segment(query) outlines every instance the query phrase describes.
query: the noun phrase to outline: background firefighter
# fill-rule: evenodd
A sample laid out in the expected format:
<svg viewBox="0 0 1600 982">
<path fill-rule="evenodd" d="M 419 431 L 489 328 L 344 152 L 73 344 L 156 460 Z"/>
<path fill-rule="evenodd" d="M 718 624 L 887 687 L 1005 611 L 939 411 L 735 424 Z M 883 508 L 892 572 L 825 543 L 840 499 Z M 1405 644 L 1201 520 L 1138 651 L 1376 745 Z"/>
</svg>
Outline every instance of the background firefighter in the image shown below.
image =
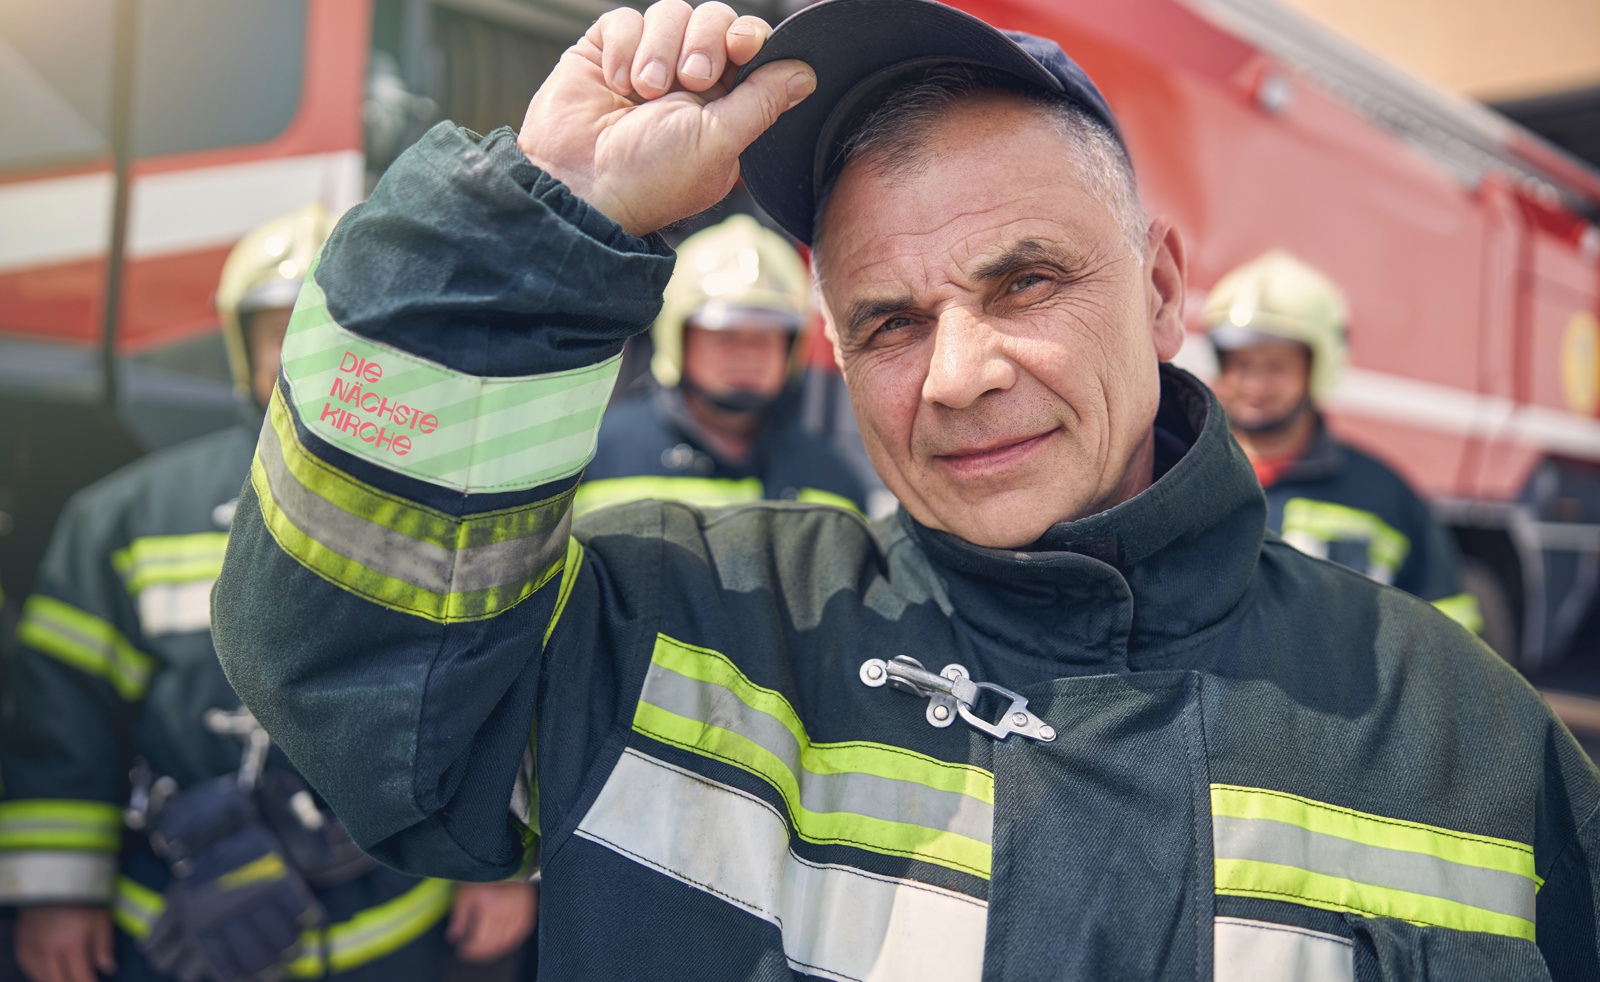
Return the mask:
<svg viewBox="0 0 1600 982">
<path fill-rule="evenodd" d="M 780 235 L 743 213 L 685 239 L 650 337 L 654 346 L 650 367 L 657 389 L 612 406 L 602 424 L 595 458 L 586 469 L 574 503 L 578 515 L 605 505 L 646 498 L 675 499 L 702 505 L 720 505 L 767 499 L 801 500 L 865 510 L 863 483 L 831 446 L 802 429 L 799 416 L 800 337 L 812 314 L 808 273 L 797 251 Z"/>
<path fill-rule="evenodd" d="M 1251 461 L 1268 499 L 1268 526 L 1305 553 L 1336 561 L 1429 601 L 1470 630 L 1482 629 L 1476 599 L 1464 590 L 1455 545 L 1422 500 L 1396 472 L 1372 456 L 1331 437 L 1317 406 L 1335 386 L 1345 359 L 1347 308 L 1342 292 L 1327 276 L 1286 252 L 1274 250 L 1231 271 L 1208 294 L 1202 317 L 1218 356 L 1219 370 L 1214 388 L 1228 416 L 1231 431 Z"/>
<path fill-rule="evenodd" d="M 19 965 L 34 982 L 89 982 L 100 974 L 120 979 L 202 978 L 233 981 L 281 978 L 436 979 L 451 959 L 451 936 L 465 958 L 493 959 L 518 946 L 532 928 L 536 898 L 529 884 L 461 885 L 399 874 L 366 857 L 239 704 L 220 669 L 210 637 L 209 594 L 221 562 L 240 484 L 247 474 L 265 400 L 278 374 L 280 348 L 300 284 L 332 227 L 331 216 L 313 206 L 264 224 L 239 241 L 224 267 L 216 298 L 241 409 L 239 425 L 142 459 L 75 496 L 58 525 L 35 591 L 24 606 L 1 755 L 6 783 L 0 807 L 0 903 L 20 905 L 16 934 Z"/>
</svg>

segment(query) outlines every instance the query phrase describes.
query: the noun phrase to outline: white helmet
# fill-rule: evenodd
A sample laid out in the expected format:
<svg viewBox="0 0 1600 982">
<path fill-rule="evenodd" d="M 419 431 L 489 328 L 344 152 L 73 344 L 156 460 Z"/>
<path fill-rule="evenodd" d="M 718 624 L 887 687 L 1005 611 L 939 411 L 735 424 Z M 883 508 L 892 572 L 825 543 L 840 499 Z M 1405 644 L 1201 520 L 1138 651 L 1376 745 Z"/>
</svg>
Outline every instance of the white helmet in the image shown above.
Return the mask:
<svg viewBox="0 0 1600 982">
<path fill-rule="evenodd" d="M 798 335 L 811 315 L 811 297 L 807 269 L 796 251 L 783 236 L 761 225 L 751 215 L 737 214 L 689 237 L 679 246 L 676 267 L 665 291 L 663 307 L 651 330 L 654 351 L 650 370 L 662 387 L 678 386 L 683 373 L 683 340 L 687 321 L 708 330 L 764 326 Z M 791 372 L 800 369 L 798 358 L 791 357 Z"/>
<path fill-rule="evenodd" d="M 1226 274 L 1207 295 L 1201 318 L 1218 352 L 1251 346 L 1268 337 L 1304 343 L 1311 351 L 1310 397 L 1318 401 L 1333 389 L 1346 358 L 1345 329 L 1349 314 L 1344 295 L 1329 277 L 1283 250 L 1272 250 Z"/>
<path fill-rule="evenodd" d="M 311 204 L 291 213 L 269 220 L 246 234 L 235 246 L 224 263 L 214 301 L 221 321 L 231 373 L 238 392 L 248 395 L 251 389 L 251 370 L 242 325 L 243 318 L 256 311 L 294 306 L 306 274 L 332 230 L 334 220 L 321 205 Z"/>
</svg>

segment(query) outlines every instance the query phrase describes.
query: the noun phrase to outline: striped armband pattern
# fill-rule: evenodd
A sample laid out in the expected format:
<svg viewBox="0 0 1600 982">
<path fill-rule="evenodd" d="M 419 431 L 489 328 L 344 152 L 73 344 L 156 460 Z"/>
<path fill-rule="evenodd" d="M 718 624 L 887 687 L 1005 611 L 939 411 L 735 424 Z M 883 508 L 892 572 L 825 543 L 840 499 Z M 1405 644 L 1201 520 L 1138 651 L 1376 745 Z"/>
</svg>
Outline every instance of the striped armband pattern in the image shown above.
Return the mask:
<svg viewBox="0 0 1600 982">
<path fill-rule="evenodd" d="M 308 431 L 338 448 L 373 464 L 437 486 L 469 493 L 520 491 L 576 475 L 594 455 L 599 424 L 619 371 L 621 354 L 598 364 L 568 371 L 524 377 L 481 377 L 463 373 L 347 330 L 333 318 L 313 272 L 306 279 L 284 344 L 282 363 L 294 410 Z"/>
</svg>

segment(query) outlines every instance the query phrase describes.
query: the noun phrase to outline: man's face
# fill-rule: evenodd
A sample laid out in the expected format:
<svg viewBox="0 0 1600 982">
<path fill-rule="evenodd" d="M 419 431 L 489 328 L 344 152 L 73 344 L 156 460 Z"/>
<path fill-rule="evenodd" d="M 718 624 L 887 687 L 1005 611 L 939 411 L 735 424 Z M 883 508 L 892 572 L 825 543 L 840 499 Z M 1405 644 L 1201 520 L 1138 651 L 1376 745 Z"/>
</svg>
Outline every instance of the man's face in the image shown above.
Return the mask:
<svg viewBox="0 0 1600 982">
<path fill-rule="evenodd" d="M 711 330 L 698 327 L 691 322 L 686 326 L 684 341 L 684 374 L 700 390 L 714 396 L 722 396 L 740 392 L 756 393 L 769 399 L 777 396 L 786 381 L 792 335 L 785 331 L 768 327 L 734 328 Z"/>
<path fill-rule="evenodd" d="M 1038 110 L 1006 96 L 977 96 L 954 107 L 929 133 L 929 163 L 906 173 L 882 174 L 869 160 L 848 165 L 833 190 L 817 255 L 827 321 L 869 454 L 881 478 L 917 520 L 980 545 L 1016 549 L 1031 543 L 1053 524 L 1097 513 L 1144 489 L 1150 479 L 1153 421 L 1159 399 L 1158 362 L 1174 356 L 1182 340 L 1183 246 L 1165 221 L 1154 224 L 1141 263 L 1108 206 L 1087 194 L 1072 163 L 1070 145 Z"/>
<path fill-rule="evenodd" d="M 1220 353 L 1219 373 L 1213 388 L 1231 423 L 1245 431 L 1267 427 L 1287 419 L 1304 403 L 1309 390 L 1310 356 L 1305 345 L 1289 340 L 1266 340 L 1260 343 Z"/>
<path fill-rule="evenodd" d="M 251 374 L 251 388 L 259 405 L 266 406 L 269 401 L 278 376 L 281 362 L 281 351 L 293 310 L 286 307 L 257 311 L 245 316 L 242 322 L 243 335 L 250 360 Z"/>
</svg>

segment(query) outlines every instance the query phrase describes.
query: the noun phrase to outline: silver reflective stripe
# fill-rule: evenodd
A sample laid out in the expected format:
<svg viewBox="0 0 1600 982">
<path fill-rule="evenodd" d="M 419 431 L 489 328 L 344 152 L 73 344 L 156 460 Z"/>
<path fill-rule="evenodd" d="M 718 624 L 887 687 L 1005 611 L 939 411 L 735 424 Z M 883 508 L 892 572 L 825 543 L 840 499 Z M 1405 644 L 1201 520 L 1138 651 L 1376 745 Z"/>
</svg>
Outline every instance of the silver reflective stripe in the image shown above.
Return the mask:
<svg viewBox="0 0 1600 982">
<path fill-rule="evenodd" d="M 1215 917 L 1214 922 L 1214 982 L 1354 982 L 1353 946 L 1349 939 L 1284 924 L 1228 917 Z"/>
<path fill-rule="evenodd" d="M 822 978 L 868 982 L 980 979 L 988 905 L 981 900 L 923 883 L 881 876 L 849 867 L 808 863 L 790 852 L 786 820 L 764 801 L 630 749 L 625 752 L 576 834 L 729 903 L 779 927 L 790 967 Z"/>
<path fill-rule="evenodd" d="M 41 850 L 37 851 L 0 852 L 0 904 L 59 902 L 68 903 L 105 903 L 111 901 L 118 860 L 115 854 Z"/>
<path fill-rule="evenodd" d="M 435 594 L 465 593 L 528 582 L 550 567 L 566 550 L 570 518 L 570 509 L 533 549 L 533 537 L 520 537 L 483 545 L 449 549 L 434 543 L 419 540 L 349 513 L 302 484 L 288 468 L 276 428 L 269 424 L 262 429 L 257 456 L 265 472 L 275 504 L 296 527 L 336 553 L 381 574 Z"/>
<path fill-rule="evenodd" d="M 846 812 L 952 832 L 989 845 L 992 837 L 993 805 L 970 796 L 863 773 L 819 773 L 803 768 L 800 747 L 793 733 L 776 718 L 751 707 L 725 687 L 684 676 L 659 664 L 650 665 L 641 701 L 690 719 L 705 721 L 742 735 L 769 751 L 798 777 L 802 807 L 814 813 Z"/>
<path fill-rule="evenodd" d="M 209 630 L 209 598 L 214 579 L 179 583 L 153 583 L 145 586 L 137 596 L 141 632 L 148 638 L 184 633 Z"/>
<path fill-rule="evenodd" d="M 1536 914 L 1536 881 L 1513 873 L 1462 864 L 1416 852 L 1379 847 L 1316 832 L 1286 822 L 1216 816 L 1213 820 L 1216 859 L 1242 859 L 1288 866 L 1366 884 L 1445 899 L 1534 922 Z"/>
</svg>

